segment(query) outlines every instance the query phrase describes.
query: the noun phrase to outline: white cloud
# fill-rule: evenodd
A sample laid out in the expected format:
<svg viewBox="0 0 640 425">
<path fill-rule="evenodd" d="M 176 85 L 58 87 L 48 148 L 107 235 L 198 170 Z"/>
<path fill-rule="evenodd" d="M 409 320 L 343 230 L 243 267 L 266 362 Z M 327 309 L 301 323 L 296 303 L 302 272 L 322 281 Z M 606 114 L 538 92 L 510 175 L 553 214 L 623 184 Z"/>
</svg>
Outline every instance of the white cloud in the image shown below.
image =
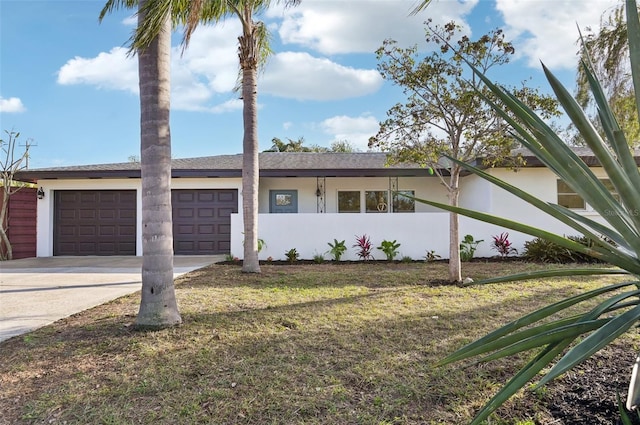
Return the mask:
<svg viewBox="0 0 640 425">
<path fill-rule="evenodd" d="M 62 85 L 73 85 L 82 84 L 93 85 L 103 89 L 125 90 L 134 93 L 138 92 L 137 64 L 135 59 L 131 57 L 127 57 L 127 49 L 123 47 L 115 47 L 108 52 L 101 52 L 94 58 L 84 58 L 76 56 L 60 68 L 58 75 L 57 82 Z"/>
<path fill-rule="evenodd" d="M 216 94 L 231 92 L 235 85 L 238 70 L 236 39 L 235 35 L 239 30 L 239 24 L 232 24 L 201 28 L 193 34 L 189 47 L 182 56 L 182 49 L 179 45 L 172 49 L 172 108 L 177 110 L 198 111 L 206 111 L 218 113 L 237 109 L 239 104 L 236 100 L 225 102 L 219 105 L 212 105 L 211 101 Z M 74 57 L 59 69 L 57 82 L 62 85 L 76 85 L 83 84 L 95 86 L 101 89 L 120 90 L 138 94 L 138 74 L 136 58 L 127 56 L 127 48 L 116 47 L 107 52 L 102 52 L 92 58 Z"/>
<path fill-rule="evenodd" d="M 582 30 L 589 26 L 594 29 L 599 28 L 600 15 L 609 7 L 618 3 L 618 0 L 590 0 L 588 4 L 571 0 L 557 0 L 552 2 L 536 0 L 496 0 L 496 8 L 503 15 L 506 26 L 505 31 L 508 39 L 513 40 L 518 54 L 525 56 L 529 65 L 538 68 L 540 59 L 551 68 L 575 68 L 577 61 L 577 43 L 578 34 L 576 23 L 580 26 Z"/>
<path fill-rule="evenodd" d="M 0 112 L 5 113 L 21 113 L 27 111 L 23 104 L 20 98 L 15 97 L 7 98 L 0 97 Z"/>
<path fill-rule="evenodd" d="M 369 69 L 357 69 L 341 65 L 326 59 L 314 57 L 307 53 L 301 52 L 284 52 L 276 55 L 270 61 L 260 82 L 260 88 L 262 92 L 282 97 L 304 100 L 335 100 L 356 97 L 376 92 L 382 86 L 383 80 L 378 71 Z"/>
<path fill-rule="evenodd" d="M 379 128 L 379 123 L 376 118 L 368 114 L 364 114 L 358 117 L 351 117 L 343 115 L 339 116 L 335 116 L 324 120 L 320 125 L 324 132 L 332 136 L 334 141 L 339 141 L 346 140 L 360 150 L 364 151 L 368 150 L 368 144 L 369 138 L 377 133 Z"/>
<path fill-rule="evenodd" d="M 132 15 L 122 20 L 121 23 L 126 26 L 137 26 L 137 15 L 135 14 Z"/>
<path fill-rule="evenodd" d="M 282 124 L 282 126 L 285 131 L 293 127 L 294 124 L 292 122 L 288 121 Z"/>
<path fill-rule="evenodd" d="M 367 1 L 319 0 L 304 0 L 298 7 L 272 11 L 268 16 L 275 17 L 285 16 L 279 34 L 284 43 L 294 43 L 328 55 L 350 53 L 373 53 L 387 37 L 398 41 L 400 45 L 412 45 L 424 39 L 424 28 L 425 12 L 409 17 L 410 12 L 418 2 L 414 0 Z M 475 6 L 479 0 L 460 0 L 458 1 L 433 1 L 428 8 L 428 17 L 433 17 L 435 25 L 453 20 L 466 27 L 464 18 Z"/>
</svg>

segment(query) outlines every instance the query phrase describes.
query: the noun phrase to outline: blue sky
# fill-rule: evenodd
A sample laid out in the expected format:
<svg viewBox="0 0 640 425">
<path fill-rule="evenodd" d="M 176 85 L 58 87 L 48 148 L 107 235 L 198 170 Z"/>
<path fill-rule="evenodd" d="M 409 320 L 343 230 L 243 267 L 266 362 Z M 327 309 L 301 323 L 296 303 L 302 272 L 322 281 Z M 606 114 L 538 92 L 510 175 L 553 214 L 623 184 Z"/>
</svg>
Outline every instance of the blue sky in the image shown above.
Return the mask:
<svg viewBox="0 0 640 425">
<path fill-rule="evenodd" d="M 531 78 L 529 85 L 548 91 L 540 72 L 540 59 L 572 88 L 576 63 L 576 26 L 597 28 L 601 14 L 617 0 L 588 0 L 589 8 L 583 0 L 438 0 L 417 16 L 408 16 L 417 0 L 305 0 L 295 9 L 272 8 L 261 19 L 270 25 L 274 53 L 259 80 L 259 149 L 269 149 L 273 137 L 297 139 L 304 136 L 306 143 L 328 146 L 335 140 L 347 140 L 362 150 L 391 106 L 402 100 L 402 92 L 378 75 L 374 52 L 385 38 L 394 38 L 404 47 L 423 41 L 425 20 L 431 17 L 437 24 L 453 20 L 464 26 L 473 38 L 499 26 L 515 44 L 516 57 L 494 76 L 513 84 Z M 20 141 L 33 140 L 30 168 L 128 161 L 128 156 L 139 155 L 139 109 L 136 59 L 126 55 L 126 43 L 136 24 L 131 11 L 117 12 L 98 24 L 98 16 L 104 2 L 89 0 L 0 0 L 0 129 L 21 131 Z M 172 113 L 171 124 L 173 157 L 178 158 L 238 153 L 242 151 L 242 104 L 233 90 L 238 69 L 236 43 L 240 31 L 238 22 L 232 19 L 221 25 L 198 28 L 185 55 L 180 55 L 181 32 L 175 32 L 172 56 Z"/>
</svg>

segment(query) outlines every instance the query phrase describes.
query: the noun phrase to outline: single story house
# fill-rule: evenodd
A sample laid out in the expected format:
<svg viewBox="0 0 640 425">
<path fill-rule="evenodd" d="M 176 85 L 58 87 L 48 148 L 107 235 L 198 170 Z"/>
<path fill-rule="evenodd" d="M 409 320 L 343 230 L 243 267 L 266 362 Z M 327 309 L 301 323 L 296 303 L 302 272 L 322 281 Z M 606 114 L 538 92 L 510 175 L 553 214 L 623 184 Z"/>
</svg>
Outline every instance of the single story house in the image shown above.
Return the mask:
<svg viewBox="0 0 640 425">
<path fill-rule="evenodd" d="M 317 254 L 327 255 L 329 242 L 344 240 L 348 249 L 344 260 L 356 260 L 355 237 L 367 234 L 376 248 L 384 240 L 400 242 L 400 256 L 421 259 L 430 251 L 444 258 L 448 257 L 448 214 L 407 198 L 403 194 L 447 203 L 447 193 L 440 180 L 427 169 L 411 164 L 387 166 L 385 153 L 290 153 L 266 152 L 260 154 L 259 207 L 259 237 L 266 244 L 259 254 L 260 259 L 285 259 L 285 252 L 295 248 L 303 259 L 310 259 Z M 141 230 L 141 183 L 139 162 L 34 169 L 19 173 L 18 179 L 38 184 L 40 198 L 37 203 L 37 256 L 114 255 L 142 255 Z M 231 254 L 242 258 L 243 248 L 241 154 L 172 160 L 172 173 L 174 249 L 176 255 Z M 514 219 L 562 233 L 574 234 L 560 223 L 475 175 L 465 174 L 461 179 L 460 206 Z M 516 171 L 505 168 L 491 168 L 489 172 L 547 201 L 568 206 L 587 216 L 597 216 L 584 201 L 535 158 L 523 152 L 527 164 Z M 477 240 L 483 240 L 475 254 L 480 257 L 497 255 L 490 247 L 491 237 L 507 230 L 460 216 L 460 235 L 470 234 Z M 576 149 L 598 176 L 606 176 L 587 150 Z M 510 231 L 510 239 L 520 251 L 530 236 Z M 379 250 L 373 250 L 375 258 L 382 259 L 385 255 Z"/>
</svg>

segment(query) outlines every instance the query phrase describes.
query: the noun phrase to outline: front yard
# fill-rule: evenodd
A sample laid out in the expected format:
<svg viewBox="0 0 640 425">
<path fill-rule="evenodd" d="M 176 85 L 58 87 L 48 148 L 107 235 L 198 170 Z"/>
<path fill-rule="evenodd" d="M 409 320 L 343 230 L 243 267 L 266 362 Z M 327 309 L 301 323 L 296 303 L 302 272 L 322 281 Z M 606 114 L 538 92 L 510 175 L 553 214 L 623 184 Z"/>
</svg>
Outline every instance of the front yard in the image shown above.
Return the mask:
<svg viewBox="0 0 640 425">
<path fill-rule="evenodd" d="M 449 353 L 509 320 L 560 298 L 609 283 L 614 277 L 553 279 L 467 288 L 433 284 L 447 276 L 446 263 L 348 263 L 311 265 L 263 265 L 261 275 L 242 275 L 239 265 L 216 265 L 185 275 L 177 281 L 177 294 L 184 325 L 156 332 L 137 332 L 131 326 L 137 313 L 139 294 L 125 297 L 58 322 L 41 330 L 0 343 L 0 424 L 138 424 L 465 424 L 522 362 L 524 357 L 464 368 L 460 365 L 434 368 L 434 363 Z M 639 341 L 636 333 L 623 337 L 633 348 L 627 351 L 621 344 L 606 349 L 581 369 L 538 392 L 525 391 L 495 414 L 492 424 L 615 424 L 615 390 L 624 394 Z M 519 262 L 497 263 L 476 262 L 463 264 L 463 275 L 479 278 L 551 266 Z"/>
</svg>

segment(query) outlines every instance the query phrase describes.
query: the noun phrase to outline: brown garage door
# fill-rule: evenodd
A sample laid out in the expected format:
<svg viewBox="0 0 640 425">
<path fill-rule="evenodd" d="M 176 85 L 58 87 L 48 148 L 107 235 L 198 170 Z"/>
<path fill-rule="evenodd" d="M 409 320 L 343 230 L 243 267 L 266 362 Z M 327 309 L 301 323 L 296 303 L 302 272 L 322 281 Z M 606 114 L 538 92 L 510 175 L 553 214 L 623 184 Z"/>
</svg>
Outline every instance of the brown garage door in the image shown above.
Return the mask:
<svg viewBox="0 0 640 425">
<path fill-rule="evenodd" d="M 224 254 L 230 252 L 230 214 L 238 212 L 238 191 L 230 189 L 226 190 L 217 189 L 213 190 L 172 190 L 174 253 L 180 255 L 201 255 Z"/>
<path fill-rule="evenodd" d="M 54 255 L 136 255 L 136 190 L 77 190 L 75 191 L 54 191 Z"/>
</svg>

